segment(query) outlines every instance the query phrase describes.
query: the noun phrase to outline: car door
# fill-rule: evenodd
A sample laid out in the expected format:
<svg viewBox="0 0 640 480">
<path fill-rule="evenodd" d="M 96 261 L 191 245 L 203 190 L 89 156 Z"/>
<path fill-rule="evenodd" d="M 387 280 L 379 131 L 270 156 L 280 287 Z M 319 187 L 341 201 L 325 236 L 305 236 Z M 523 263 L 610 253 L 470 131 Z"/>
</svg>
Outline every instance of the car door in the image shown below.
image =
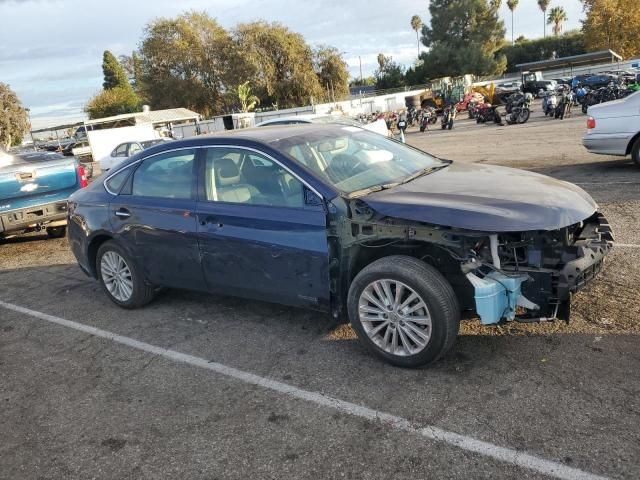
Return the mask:
<svg viewBox="0 0 640 480">
<path fill-rule="evenodd" d="M 326 309 L 329 302 L 329 284 L 326 215 L 323 200 L 298 178 L 271 157 L 254 150 L 234 147 L 213 147 L 203 150 L 200 160 L 200 185 L 198 189 L 199 198 L 196 209 L 197 227 L 202 259 L 203 274 L 208 286 L 212 291 L 297 306 L 305 306 Z"/>
<path fill-rule="evenodd" d="M 149 156 L 129 168 L 134 169 L 110 205 L 111 223 L 119 241 L 136 259 L 144 270 L 146 278 L 155 285 L 191 289 L 203 289 L 203 279 L 198 246 L 195 211 L 196 173 L 196 149 L 181 149 Z"/>
</svg>

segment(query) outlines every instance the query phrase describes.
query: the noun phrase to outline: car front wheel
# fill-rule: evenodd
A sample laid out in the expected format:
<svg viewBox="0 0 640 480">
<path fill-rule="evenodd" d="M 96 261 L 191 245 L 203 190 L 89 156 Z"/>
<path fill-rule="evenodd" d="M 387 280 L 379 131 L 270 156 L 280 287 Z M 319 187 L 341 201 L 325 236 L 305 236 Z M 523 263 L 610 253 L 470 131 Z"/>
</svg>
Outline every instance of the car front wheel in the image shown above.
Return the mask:
<svg viewBox="0 0 640 480">
<path fill-rule="evenodd" d="M 155 291 L 153 287 L 145 283 L 141 270 L 123 249 L 115 241 L 108 241 L 100 246 L 96 260 L 96 269 L 102 287 L 112 301 L 121 307 L 131 309 L 140 307 L 148 303 L 153 299 Z"/>
<path fill-rule="evenodd" d="M 353 280 L 348 294 L 348 311 L 351 322 L 361 342 L 377 355 L 393 365 L 404 367 L 418 367 L 435 361 L 446 353 L 452 346 L 458 333 L 460 313 L 458 302 L 452 287 L 435 268 L 415 258 L 404 256 L 389 256 L 376 261 L 364 268 Z"/>
</svg>

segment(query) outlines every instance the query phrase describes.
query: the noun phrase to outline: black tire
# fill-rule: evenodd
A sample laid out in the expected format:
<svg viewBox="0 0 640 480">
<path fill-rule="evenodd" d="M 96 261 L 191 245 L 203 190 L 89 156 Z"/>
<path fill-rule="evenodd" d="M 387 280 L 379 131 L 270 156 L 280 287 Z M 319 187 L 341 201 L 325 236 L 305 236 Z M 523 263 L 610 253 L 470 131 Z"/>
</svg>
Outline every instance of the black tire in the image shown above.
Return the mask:
<svg viewBox="0 0 640 480">
<path fill-rule="evenodd" d="M 635 164 L 639 167 L 640 167 L 640 138 L 637 138 L 634 143 L 631 149 L 631 157 Z"/>
<path fill-rule="evenodd" d="M 447 124 L 446 123 L 442 123 L 441 125 L 441 129 L 444 130 L 447 128 Z"/>
<path fill-rule="evenodd" d="M 523 108 L 519 113 L 517 117 L 517 123 L 522 124 L 526 123 L 529 120 L 530 116 L 530 110 L 527 108 Z"/>
<path fill-rule="evenodd" d="M 389 256 L 375 261 L 360 271 L 350 285 L 347 304 L 350 321 L 360 340 L 368 349 L 381 358 L 396 366 L 413 368 L 431 363 L 442 357 L 452 347 L 458 334 L 460 318 L 460 309 L 457 298 L 450 284 L 435 268 L 416 258 L 405 256 Z M 386 352 L 369 338 L 360 320 L 359 313 L 359 300 L 362 293 L 372 282 L 383 279 L 395 280 L 401 282 L 419 295 L 427 306 L 431 319 L 431 336 L 425 347 L 416 354 L 403 356 Z"/>
<path fill-rule="evenodd" d="M 450 120 L 447 125 L 448 130 L 451 130 L 453 127 L 453 122 L 454 124 L 453 120 Z"/>
<path fill-rule="evenodd" d="M 147 304 L 154 298 L 155 290 L 153 286 L 146 284 L 141 268 L 135 262 L 117 242 L 110 240 L 103 243 L 98 250 L 96 257 L 96 270 L 100 284 L 107 295 L 114 303 L 123 308 L 129 309 L 133 309 L 141 307 Z M 131 295 L 126 301 L 122 301 L 114 297 L 105 284 L 103 276 L 101 272 L 101 263 L 103 256 L 108 252 L 114 252 L 120 256 L 125 262 L 131 273 L 131 278 L 133 285 L 133 290 Z"/>
<path fill-rule="evenodd" d="M 424 126 L 420 126 L 420 132 L 424 132 L 425 131 L 425 127 Z"/>
<path fill-rule="evenodd" d="M 66 236 L 66 226 L 58 226 L 56 227 L 52 227 L 46 228 L 46 232 L 49 238 L 53 239 L 62 238 Z"/>
<path fill-rule="evenodd" d="M 587 114 L 588 109 L 588 105 L 585 103 L 583 103 L 581 109 L 582 107 L 582 112 L 585 114 Z"/>
</svg>

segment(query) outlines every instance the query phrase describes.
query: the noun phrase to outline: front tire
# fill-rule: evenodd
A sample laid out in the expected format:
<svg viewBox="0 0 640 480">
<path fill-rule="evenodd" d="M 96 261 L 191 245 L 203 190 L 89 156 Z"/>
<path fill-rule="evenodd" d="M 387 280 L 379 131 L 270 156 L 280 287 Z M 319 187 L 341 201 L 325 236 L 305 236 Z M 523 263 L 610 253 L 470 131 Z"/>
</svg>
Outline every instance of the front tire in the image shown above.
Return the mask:
<svg viewBox="0 0 640 480">
<path fill-rule="evenodd" d="M 142 270 L 125 251 L 115 241 L 111 240 L 101 244 L 96 257 L 96 270 L 101 286 L 111 300 L 119 306 L 128 309 L 138 308 L 148 303 L 153 299 L 155 292 L 153 287 L 145 283 Z"/>
<path fill-rule="evenodd" d="M 377 356 L 394 365 L 402 367 L 416 367 L 431 363 L 443 356 L 452 346 L 457 336 L 459 328 L 460 310 L 457 298 L 451 286 L 435 268 L 415 258 L 406 256 L 390 256 L 375 261 L 358 273 L 350 287 L 348 297 L 348 313 L 353 327 L 362 343 Z"/>
</svg>

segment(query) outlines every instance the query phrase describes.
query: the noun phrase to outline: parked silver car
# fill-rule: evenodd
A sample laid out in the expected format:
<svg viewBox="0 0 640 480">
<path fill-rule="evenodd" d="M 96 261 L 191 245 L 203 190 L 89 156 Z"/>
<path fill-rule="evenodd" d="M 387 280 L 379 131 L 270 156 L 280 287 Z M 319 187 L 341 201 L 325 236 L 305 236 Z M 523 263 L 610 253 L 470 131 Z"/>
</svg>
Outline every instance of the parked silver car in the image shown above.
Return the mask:
<svg viewBox="0 0 640 480">
<path fill-rule="evenodd" d="M 626 98 L 601 104 L 590 106 L 588 110 L 587 132 L 583 138 L 583 144 L 590 153 L 625 156 L 630 155 L 635 163 L 640 167 L 640 92 L 636 92 Z"/>
</svg>

